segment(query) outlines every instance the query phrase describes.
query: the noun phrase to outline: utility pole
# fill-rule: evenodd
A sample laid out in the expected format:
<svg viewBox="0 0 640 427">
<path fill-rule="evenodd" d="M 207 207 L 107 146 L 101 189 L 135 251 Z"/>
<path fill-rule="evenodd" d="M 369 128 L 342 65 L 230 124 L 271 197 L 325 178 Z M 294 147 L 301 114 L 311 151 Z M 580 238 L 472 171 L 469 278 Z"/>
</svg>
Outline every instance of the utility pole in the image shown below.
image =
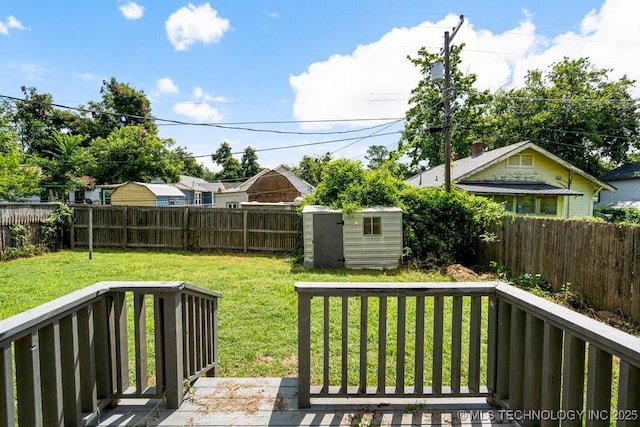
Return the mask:
<svg viewBox="0 0 640 427">
<path fill-rule="evenodd" d="M 443 50 L 444 56 L 444 98 L 443 102 L 444 110 L 444 153 L 445 161 L 444 168 L 445 188 L 446 192 L 451 192 L 451 107 L 450 92 L 451 80 L 450 57 L 450 43 L 453 39 L 464 21 L 464 16 L 460 14 L 460 19 L 458 24 L 453 30 L 451 36 L 448 30 L 444 34 L 444 46 Z"/>
</svg>

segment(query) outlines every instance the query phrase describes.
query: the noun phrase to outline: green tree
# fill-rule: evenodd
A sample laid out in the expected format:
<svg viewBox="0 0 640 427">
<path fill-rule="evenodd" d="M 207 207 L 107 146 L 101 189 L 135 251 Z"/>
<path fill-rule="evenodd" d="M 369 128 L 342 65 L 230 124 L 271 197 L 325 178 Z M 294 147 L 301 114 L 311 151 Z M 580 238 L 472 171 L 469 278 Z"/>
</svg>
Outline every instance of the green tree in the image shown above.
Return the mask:
<svg viewBox="0 0 640 427">
<path fill-rule="evenodd" d="M 24 162 L 24 158 L 16 144 L 13 149 L 7 149 L 0 152 L 0 200 L 5 201 L 14 202 L 40 193 L 38 168 Z"/>
<path fill-rule="evenodd" d="M 389 150 L 386 146 L 382 145 L 371 145 L 367 150 L 365 157 L 365 159 L 369 161 L 367 168 L 370 170 L 374 170 L 379 168 L 387 161 L 391 158 Z"/>
<path fill-rule="evenodd" d="M 412 92 L 409 109 L 406 113 L 406 123 L 399 144 L 399 153 L 409 155 L 413 166 L 421 161 L 428 160 L 430 167 L 444 163 L 444 108 L 443 104 L 444 82 L 436 82 L 422 78 Z M 471 143 L 475 140 L 483 138 L 488 130 L 485 124 L 485 106 L 491 101 L 488 91 L 480 92 L 473 88 L 477 78 L 474 73 L 464 74 L 461 70 L 460 54 L 464 45 L 452 47 L 450 56 L 451 72 L 451 89 L 450 93 L 452 122 L 451 135 L 452 153 L 456 153 L 461 157 L 466 157 L 470 152 Z M 430 53 L 426 48 L 421 48 L 415 58 L 410 57 L 411 62 L 423 71 L 430 69 L 431 65 L 438 61 L 443 61 L 439 54 Z"/>
<path fill-rule="evenodd" d="M 89 169 L 90 165 L 93 163 L 93 159 L 88 149 L 82 146 L 84 137 L 77 135 L 71 135 L 64 133 L 57 133 L 53 136 L 51 149 L 46 151 L 44 157 L 34 156 L 34 162 L 40 167 L 44 177 L 41 184 L 44 189 L 48 191 L 50 200 L 54 200 L 54 195 L 57 200 L 64 200 L 66 194 L 70 192 L 78 190 L 86 185 L 81 178 Z"/>
<path fill-rule="evenodd" d="M 502 146 L 525 140 L 530 140 L 595 176 L 600 176 L 606 169 L 605 160 L 616 166 L 628 160 L 628 153 L 640 149 L 638 109 L 638 101 L 633 98 L 630 92 L 635 82 L 624 76 L 616 80 L 609 76 L 610 70 L 596 68 L 587 58 L 571 59 L 565 57 L 562 61 L 552 64 L 548 71 L 534 70 L 528 72 L 524 87 L 498 92 L 489 112 L 490 119 L 488 123 L 493 130 L 487 134 L 486 141 L 492 146 Z"/>
<path fill-rule="evenodd" d="M 109 81 L 103 80 L 100 92 L 103 99 L 99 102 L 89 102 L 86 109 L 90 111 L 93 119 L 92 126 L 85 130 L 94 138 L 99 137 L 106 138 L 114 129 L 129 126 L 142 126 L 148 134 L 157 135 L 157 127 L 151 114 L 151 104 L 143 91 L 139 91 L 127 84 L 119 82 L 113 76 Z"/>
<path fill-rule="evenodd" d="M 216 179 L 229 180 L 236 180 L 244 178 L 240 162 L 233 157 L 231 147 L 229 143 L 225 141 L 223 141 L 217 151 L 211 155 L 212 161 L 223 169 L 216 175 Z"/>
<path fill-rule="evenodd" d="M 193 154 L 188 151 L 186 147 L 179 146 L 170 151 L 170 156 L 175 163 L 179 174 L 196 177 L 205 178 L 210 172 L 201 164 L 197 161 Z"/>
<path fill-rule="evenodd" d="M 96 160 L 95 166 L 92 171 L 91 175 L 99 184 L 108 183 L 120 183 L 130 181 L 148 182 L 154 179 L 162 179 L 168 182 L 175 182 L 178 178 L 178 168 L 170 151 L 170 146 L 174 142 L 170 139 L 161 139 L 150 133 L 143 126 L 125 126 L 114 130 L 105 138 L 99 137 L 94 140 L 91 146 L 90 152 Z"/>
<path fill-rule="evenodd" d="M 244 177 L 248 178 L 253 176 L 260 172 L 261 168 L 258 162 L 258 157 L 254 148 L 250 146 L 246 147 L 242 156 L 240 165 L 241 169 L 241 173 Z"/>
<path fill-rule="evenodd" d="M 297 166 L 291 168 L 290 170 L 298 176 L 313 186 L 317 186 L 322 181 L 324 168 L 332 159 L 330 152 L 323 155 L 313 156 L 305 155 L 301 160 Z"/>
</svg>

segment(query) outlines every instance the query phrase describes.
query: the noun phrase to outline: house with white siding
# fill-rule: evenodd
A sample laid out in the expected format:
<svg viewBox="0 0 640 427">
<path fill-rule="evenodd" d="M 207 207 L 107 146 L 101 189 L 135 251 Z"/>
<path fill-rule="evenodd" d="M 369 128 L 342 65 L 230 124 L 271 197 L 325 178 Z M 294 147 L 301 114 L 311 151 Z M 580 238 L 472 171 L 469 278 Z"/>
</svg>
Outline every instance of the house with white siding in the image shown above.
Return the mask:
<svg viewBox="0 0 640 427">
<path fill-rule="evenodd" d="M 599 205 L 611 206 L 615 208 L 623 208 L 627 207 L 640 208 L 640 162 L 625 164 L 605 174 L 599 179 L 613 186 L 618 190 L 615 193 L 611 192 L 604 192 L 600 194 Z"/>
<path fill-rule="evenodd" d="M 616 191 L 613 186 L 594 177 L 530 141 L 525 141 L 485 152 L 482 142 L 473 143 L 471 156 L 453 161 L 451 165 L 451 181 L 455 188 L 477 195 L 491 198 L 497 202 L 502 203 L 507 211 L 520 215 L 526 215 L 561 218 L 592 216 L 594 204 L 601 192 Z M 444 165 L 440 165 L 409 178 L 406 182 L 414 186 L 437 187 L 444 185 Z"/>
</svg>

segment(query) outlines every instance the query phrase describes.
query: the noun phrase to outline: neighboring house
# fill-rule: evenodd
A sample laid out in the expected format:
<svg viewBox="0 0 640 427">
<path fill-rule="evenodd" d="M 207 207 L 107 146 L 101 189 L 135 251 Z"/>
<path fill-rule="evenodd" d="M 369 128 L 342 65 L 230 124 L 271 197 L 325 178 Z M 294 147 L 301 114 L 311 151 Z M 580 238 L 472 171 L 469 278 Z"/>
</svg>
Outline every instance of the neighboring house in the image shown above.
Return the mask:
<svg viewBox="0 0 640 427">
<path fill-rule="evenodd" d="M 184 206 L 187 202 L 185 194 L 178 189 L 170 185 L 164 184 L 151 184 L 134 182 L 130 182 L 118 186 L 110 195 L 112 205 L 147 206 Z"/>
<path fill-rule="evenodd" d="M 453 161 L 451 165 L 451 182 L 455 187 L 480 196 L 489 197 L 498 202 L 503 203 L 507 211 L 525 215 L 536 215 L 562 218 L 592 216 L 594 202 L 602 190 L 615 191 L 614 187 L 590 175 L 557 156 L 528 141 L 518 143 L 485 152 L 482 142 L 475 142 L 472 147 L 472 156 Z M 440 165 L 408 179 L 408 183 L 415 186 L 436 187 L 444 185 L 444 165 Z"/>
<path fill-rule="evenodd" d="M 218 191 L 225 188 L 222 183 L 218 182 L 211 183 L 201 178 L 182 175 L 180 175 L 178 183 L 169 184 L 179 189 L 184 193 L 187 200 L 187 204 L 191 205 L 214 206 L 215 204 L 215 196 Z"/>
<path fill-rule="evenodd" d="M 640 208 L 640 162 L 628 163 L 603 175 L 600 179 L 608 184 L 614 186 L 618 190 L 614 193 L 606 192 L 600 195 L 599 204 L 604 205 L 609 205 L 618 208 L 631 207 Z"/>
<path fill-rule="evenodd" d="M 291 204 L 313 191 L 314 187 L 294 174 L 285 167 L 281 165 L 273 169 L 265 169 L 243 183 L 233 185 L 225 183 L 225 187 L 215 194 L 215 206 L 222 208 L 240 208 L 241 204 L 247 202 L 270 203 L 287 203 Z"/>
<path fill-rule="evenodd" d="M 323 206 L 306 206 L 303 210 L 304 266 L 310 268 L 335 268 L 344 267 L 354 269 L 375 268 L 373 269 L 397 268 L 401 261 L 403 242 L 402 210 L 397 207 L 383 207 L 367 208 L 349 215 L 339 210 L 333 210 Z"/>
<path fill-rule="evenodd" d="M 104 184 L 102 185 L 96 185 L 92 188 L 73 192 L 68 194 L 69 203 L 74 204 L 86 204 L 107 205 L 111 204 L 110 195 L 116 188 L 123 184 Z"/>
</svg>

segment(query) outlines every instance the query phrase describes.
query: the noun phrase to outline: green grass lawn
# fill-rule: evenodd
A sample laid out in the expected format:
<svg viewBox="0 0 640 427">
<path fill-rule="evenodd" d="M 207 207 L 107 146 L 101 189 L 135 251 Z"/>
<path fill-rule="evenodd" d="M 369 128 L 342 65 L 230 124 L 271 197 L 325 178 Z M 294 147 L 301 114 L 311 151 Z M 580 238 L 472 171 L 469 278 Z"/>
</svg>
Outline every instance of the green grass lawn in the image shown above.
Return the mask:
<svg viewBox="0 0 640 427">
<path fill-rule="evenodd" d="M 46 254 L 42 256 L 0 263 L 0 320 L 99 281 L 153 280 L 174 281 L 186 281 L 201 287 L 220 292 L 224 295 L 219 304 L 219 343 L 220 375 L 245 377 L 262 376 L 295 376 L 297 372 L 297 296 L 294 289 L 295 281 L 449 281 L 438 273 L 402 269 L 391 271 L 325 270 L 306 270 L 285 257 L 277 255 L 211 254 L 171 253 L 140 251 L 103 250 L 95 251 L 91 262 L 85 249 Z"/>
</svg>

